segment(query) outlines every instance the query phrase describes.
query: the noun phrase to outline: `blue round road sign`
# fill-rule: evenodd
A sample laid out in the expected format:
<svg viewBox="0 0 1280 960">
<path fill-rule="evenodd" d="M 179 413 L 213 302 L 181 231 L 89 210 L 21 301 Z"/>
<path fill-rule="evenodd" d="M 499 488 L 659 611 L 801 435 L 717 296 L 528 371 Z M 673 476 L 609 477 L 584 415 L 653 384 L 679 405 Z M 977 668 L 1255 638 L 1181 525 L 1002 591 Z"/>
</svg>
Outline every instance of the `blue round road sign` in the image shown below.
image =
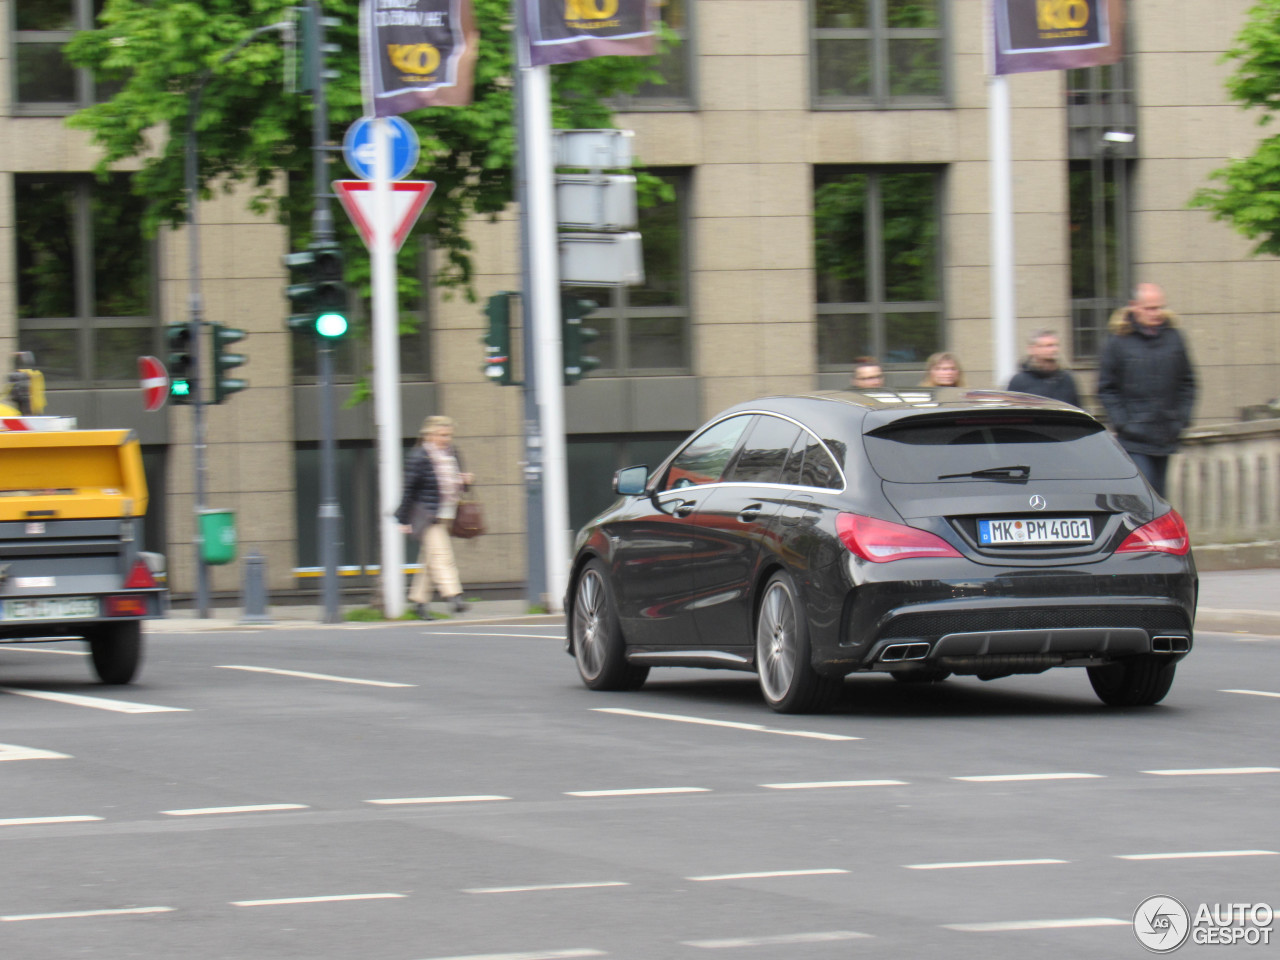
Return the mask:
<svg viewBox="0 0 1280 960">
<path fill-rule="evenodd" d="M 355 175 L 368 181 L 375 177 L 374 163 L 373 118 L 365 117 L 354 122 L 349 128 L 344 138 L 343 153 L 348 166 Z M 419 140 L 416 132 L 408 122 L 397 115 L 386 118 L 390 125 L 391 167 L 391 180 L 401 180 L 415 168 L 419 154 Z"/>
</svg>

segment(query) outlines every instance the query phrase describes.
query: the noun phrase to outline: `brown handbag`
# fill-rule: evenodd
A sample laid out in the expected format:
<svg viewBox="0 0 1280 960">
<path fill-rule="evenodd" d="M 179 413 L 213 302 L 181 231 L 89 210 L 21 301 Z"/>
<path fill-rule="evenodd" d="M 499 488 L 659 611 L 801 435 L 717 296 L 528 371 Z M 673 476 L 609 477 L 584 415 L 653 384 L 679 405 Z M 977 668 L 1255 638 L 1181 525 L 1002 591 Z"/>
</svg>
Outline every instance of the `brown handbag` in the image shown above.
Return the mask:
<svg viewBox="0 0 1280 960">
<path fill-rule="evenodd" d="M 472 499 L 460 499 L 457 505 L 456 513 L 451 523 L 450 530 L 451 536 L 461 539 L 470 539 L 486 533 L 482 506 L 478 500 Z"/>
</svg>

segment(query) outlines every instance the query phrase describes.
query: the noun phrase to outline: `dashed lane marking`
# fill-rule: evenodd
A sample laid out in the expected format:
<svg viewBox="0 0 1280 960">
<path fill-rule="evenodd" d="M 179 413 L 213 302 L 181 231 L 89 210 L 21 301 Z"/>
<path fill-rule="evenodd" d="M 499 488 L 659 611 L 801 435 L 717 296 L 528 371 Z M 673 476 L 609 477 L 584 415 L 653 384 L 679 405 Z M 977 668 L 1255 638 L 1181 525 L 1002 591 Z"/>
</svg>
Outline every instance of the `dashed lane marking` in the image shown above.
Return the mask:
<svg viewBox="0 0 1280 960">
<path fill-rule="evenodd" d="M 587 889 L 611 887 L 627 887 L 629 883 L 621 881 L 603 881 L 601 882 L 584 882 L 518 886 L 479 888 L 464 888 L 462 892 L 470 894 L 502 894 Z"/>
<path fill-rule="evenodd" d="M 559 950 L 459 956 L 429 958 L 429 960 L 578 960 L 582 958 L 605 957 L 607 953 L 597 950 L 586 948 Z"/>
<path fill-rule="evenodd" d="M 1223 851 L 1182 852 L 1117 855 L 1117 859 L 1136 861 L 1186 859 L 1221 858 L 1280 855 L 1277 851 L 1263 850 L 1229 850 Z"/>
<path fill-rule="evenodd" d="M 811 782 L 777 783 L 758 784 L 762 788 L 778 790 L 798 790 L 848 788 L 874 786 L 908 785 L 907 781 L 888 779 L 881 780 L 859 780 Z"/>
<path fill-rule="evenodd" d="M 1057 919 L 993 922 L 941 925 L 946 929 L 963 932 L 1008 932 L 1119 926 L 1131 926 L 1133 921 L 1108 918 L 1074 918 L 1072 919 Z"/>
<path fill-rule="evenodd" d="M 702 793 L 711 792 L 709 788 L 695 787 L 649 787 L 647 788 L 628 788 L 573 791 L 568 791 L 564 794 L 569 796 L 593 798 L 652 795 L 675 794 Z"/>
<path fill-rule="evenodd" d="M 1041 781 L 1078 779 L 1100 779 L 1105 777 L 1097 774 L 1065 772 L 1061 773 L 1019 774 L 971 776 L 952 777 L 953 780 L 968 782 L 1008 782 Z"/>
<path fill-rule="evenodd" d="M 11 826 L 57 824 L 63 823 L 103 821 L 102 817 L 87 815 L 37 817 L 23 818 L 0 819 L 0 826 Z"/>
<path fill-rule="evenodd" d="M 293 905 L 352 901 L 363 901 L 385 899 L 403 899 L 407 895 L 399 893 L 372 893 L 368 894 L 353 894 L 287 898 L 235 901 L 229 902 L 231 906 L 248 907 Z"/>
<path fill-rule="evenodd" d="M 0 744 L 0 761 L 35 759 L 58 759 L 71 758 L 69 755 L 53 751 L 8 744 Z"/>
<path fill-rule="evenodd" d="M 1208 776 L 1231 775 L 1245 775 L 1269 773 L 1280 773 L 1280 768 L 1274 767 L 1226 767 L 1222 768 L 1199 768 L 1152 770 L 1139 771 L 1145 774 L 1160 776 Z"/>
<path fill-rule="evenodd" d="M 1256 696 L 1280 699 L 1280 692 L 1261 691 L 1245 689 L 1223 689 L 1218 692 L 1234 694 Z"/>
<path fill-rule="evenodd" d="M 682 945 L 705 949 L 726 949 L 765 946 L 777 946 L 816 943 L 835 942 L 871 938 L 872 934 L 850 931 L 824 931 L 816 932 L 753 937 L 746 937 L 706 940 L 683 941 Z"/>
<path fill-rule="evenodd" d="M 388 688 L 411 688 L 417 685 L 405 683 L 371 680 L 291 670 L 242 665 L 219 665 L 218 668 L 299 678 Z"/>
<path fill-rule="evenodd" d="M 625 708 L 590 708 L 594 711 L 632 717 L 655 719 L 699 725 L 713 726 L 779 735 L 830 741 L 855 741 L 863 738 L 853 736 L 816 732 L 779 729 L 751 723 L 717 720 L 699 717 L 642 711 Z"/>
<path fill-rule="evenodd" d="M 174 816 L 196 816 L 282 811 L 310 809 L 306 804 L 267 804 L 181 809 L 160 811 L 163 815 Z"/>
<path fill-rule="evenodd" d="M 477 637 L 486 637 L 532 639 L 561 640 L 565 639 L 563 634 L 552 635 L 540 634 L 501 633 L 493 632 L 474 632 L 463 629 L 447 630 L 448 635 L 454 636 Z"/>
<path fill-rule="evenodd" d="M 1042 858 L 1040 859 L 1023 859 L 988 861 L 945 862 L 905 865 L 906 869 L 919 870 L 933 870 L 1022 866 L 1061 864 L 1069 863 L 1069 861 L 1058 859 Z"/>
<path fill-rule="evenodd" d="M 90 655 L 88 650 L 70 650 L 43 646 L 35 644 L 5 644 L 0 646 L 0 650 L 29 652 L 86 657 Z"/>
<path fill-rule="evenodd" d="M 0 688 L 0 692 L 66 704 L 128 714 L 140 714 L 174 712 L 190 712 L 187 708 L 161 706 L 80 695 L 36 690 L 12 688 Z"/>
<path fill-rule="evenodd" d="M 53 913 L 8 915 L 0 916 L 0 922 L 10 922 L 105 917 L 113 916 L 155 914 L 173 912 L 175 908 L 164 906 L 154 906 L 152 907 L 141 907 Z"/>
<path fill-rule="evenodd" d="M 469 803 L 512 800 L 510 796 L 496 795 L 461 795 L 459 796 L 446 796 L 407 798 L 388 798 L 365 800 L 366 803 L 376 805 L 448 804 L 457 803 Z"/>
<path fill-rule="evenodd" d="M 818 868 L 795 870 L 753 872 L 729 874 L 696 876 L 684 877 L 687 881 L 700 882 L 729 881 L 734 880 L 784 878 L 806 876 L 847 874 L 851 871 L 841 868 Z"/>
</svg>

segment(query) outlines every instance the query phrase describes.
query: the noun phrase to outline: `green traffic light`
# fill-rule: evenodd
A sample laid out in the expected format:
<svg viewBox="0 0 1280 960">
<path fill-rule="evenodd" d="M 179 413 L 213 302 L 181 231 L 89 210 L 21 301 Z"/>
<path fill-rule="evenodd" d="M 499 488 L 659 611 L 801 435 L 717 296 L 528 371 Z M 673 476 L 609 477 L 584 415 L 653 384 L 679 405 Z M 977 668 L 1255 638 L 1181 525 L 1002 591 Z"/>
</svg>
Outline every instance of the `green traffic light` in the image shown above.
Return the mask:
<svg viewBox="0 0 1280 960">
<path fill-rule="evenodd" d="M 171 384 L 171 388 L 170 392 L 171 396 L 180 397 L 188 397 L 191 393 L 191 386 L 189 381 L 185 380 L 174 380 Z"/>
<path fill-rule="evenodd" d="M 319 315 L 316 319 L 315 326 L 316 333 L 325 338 L 334 339 L 341 337 L 347 332 L 348 324 L 346 317 L 339 313 L 327 312 Z"/>
</svg>

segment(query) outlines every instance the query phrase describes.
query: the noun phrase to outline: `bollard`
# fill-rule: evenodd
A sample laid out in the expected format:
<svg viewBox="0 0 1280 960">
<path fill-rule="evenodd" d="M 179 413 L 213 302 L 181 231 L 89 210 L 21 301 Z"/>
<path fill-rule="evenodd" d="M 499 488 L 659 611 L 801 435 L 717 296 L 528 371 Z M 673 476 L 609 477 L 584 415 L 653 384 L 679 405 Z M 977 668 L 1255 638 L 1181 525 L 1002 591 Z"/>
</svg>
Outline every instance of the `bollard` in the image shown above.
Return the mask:
<svg viewBox="0 0 1280 960">
<path fill-rule="evenodd" d="M 266 578 L 266 559 L 255 550 L 244 557 L 245 570 L 242 594 L 242 612 L 241 623 L 272 623 L 267 611 Z"/>
</svg>

